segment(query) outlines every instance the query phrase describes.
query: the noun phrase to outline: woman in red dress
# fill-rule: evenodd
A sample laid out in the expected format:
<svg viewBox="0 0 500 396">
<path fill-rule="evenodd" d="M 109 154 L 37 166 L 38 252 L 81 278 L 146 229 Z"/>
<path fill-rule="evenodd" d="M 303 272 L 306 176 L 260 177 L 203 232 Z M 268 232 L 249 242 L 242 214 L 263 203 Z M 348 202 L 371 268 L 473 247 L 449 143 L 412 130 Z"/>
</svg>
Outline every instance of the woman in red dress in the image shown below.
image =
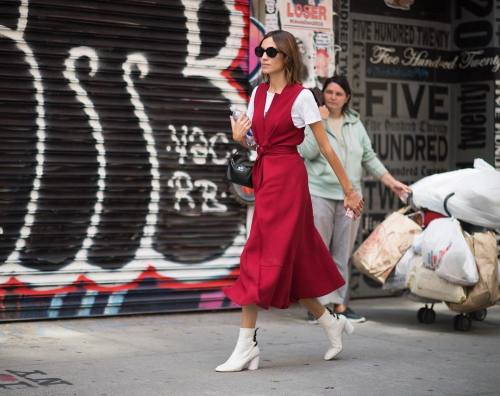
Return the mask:
<svg viewBox="0 0 500 396">
<path fill-rule="evenodd" d="M 285 308 L 297 301 L 312 313 L 326 333 L 331 345 L 323 357 L 329 361 L 342 350 L 342 332 L 353 332 L 353 326 L 344 317 L 330 314 L 316 298 L 343 286 L 344 281 L 314 225 L 306 171 L 303 160 L 298 153 L 297 148 L 304 138 L 304 126 L 309 125 L 317 140 L 321 151 L 339 179 L 345 194 L 344 205 L 359 217 L 363 206 L 362 198 L 353 188 L 338 158 L 330 145 L 321 121 L 321 117 L 312 93 L 300 84 L 301 69 L 302 65 L 295 37 L 286 31 L 279 30 L 267 33 L 254 53 L 260 58 L 264 82 L 257 87 L 252 94 L 247 113 L 235 121 L 231 119 L 233 139 L 243 145 L 247 131 L 252 127 L 257 146 L 258 155 L 252 174 L 255 197 L 255 209 L 250 234 L 240 259 L 240 275 L 234 285 L 223 290 L 231 300 L 242 307 L 241 327 L 236 347 L 227 361 L 217 367 L 216 371 L 226 372 L 257 369 L 259 362 L 259 349 L 255 338 L 258 307 L 266 309 L 270 307 Z"/>
</svg>

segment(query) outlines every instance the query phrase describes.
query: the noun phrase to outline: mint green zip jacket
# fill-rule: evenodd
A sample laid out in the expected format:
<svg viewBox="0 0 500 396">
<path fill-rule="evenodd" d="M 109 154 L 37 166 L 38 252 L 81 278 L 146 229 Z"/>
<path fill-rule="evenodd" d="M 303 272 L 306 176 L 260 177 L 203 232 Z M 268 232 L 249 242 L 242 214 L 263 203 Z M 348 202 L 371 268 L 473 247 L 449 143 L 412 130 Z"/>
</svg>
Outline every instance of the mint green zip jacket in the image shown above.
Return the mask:
<svg viewBox="0 0 500 396">
<path fill-rule="evenodd" d="M 364 126 L 361 121 L 358 113 L 353 110 L 347 110 L 344 114 L 344 119 L 341 131 L 345 144 L 344 148 L 330 129 L 326 120 L 322 121 L 330 142 L 345 169 L 354 189 L 361 194 L 363 169 L 367 170 L 369 174 L 378 179 L 388 171 L 378 158 L 372 147 L 371 142 Z M 305 130 L 305 139 L 298 147 L 299 154 L 304 158 L 309 180 L 309 188 L 312 195 L 335 200 L 344 200 L 344 194 L 338 179 L 325 158 L 321 154 L 312 130 L 307 126 Z"/>
</svg>

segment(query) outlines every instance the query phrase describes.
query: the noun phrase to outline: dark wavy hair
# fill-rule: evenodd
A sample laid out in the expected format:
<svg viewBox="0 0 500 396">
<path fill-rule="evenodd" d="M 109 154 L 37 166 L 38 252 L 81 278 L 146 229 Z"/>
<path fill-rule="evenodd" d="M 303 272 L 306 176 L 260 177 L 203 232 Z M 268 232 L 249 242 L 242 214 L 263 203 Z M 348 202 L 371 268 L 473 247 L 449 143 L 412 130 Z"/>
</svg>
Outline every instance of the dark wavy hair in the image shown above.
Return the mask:
<svg viewBox="0 0 500 396">
<path fill-rule="evenodd" d="M 323 83 L 322 93 L 324 93 L 329 84 L 334 83 L 339 85 L 344 91 L 348 98 L 347 102 L 343 105 L 342 112 L 345 112 L 349 107 L 349 106 L 351 99 L 351 88 L 349 83 L 346 77 L 341 75 L 337 75 L 329 78 L 325 80 L 324 85 Z"/>
<path fill-rule="evenodd" d="M 260 42 L 259 46 L 261 46 L 263 41 L 267 38 L 272 38 L 276 45 L 277 49 L 283 53 L 284 57 L 285 78 L 288 84 L 301 83 L 302 69 L 303 65 L 299 49 L 295 37 L 289 32 L 282 30 L 276 30 L 267 33 Z M 269 76 L 263 73 L 263 78 L 265 82 L 269 82 Z"/>
</svg>

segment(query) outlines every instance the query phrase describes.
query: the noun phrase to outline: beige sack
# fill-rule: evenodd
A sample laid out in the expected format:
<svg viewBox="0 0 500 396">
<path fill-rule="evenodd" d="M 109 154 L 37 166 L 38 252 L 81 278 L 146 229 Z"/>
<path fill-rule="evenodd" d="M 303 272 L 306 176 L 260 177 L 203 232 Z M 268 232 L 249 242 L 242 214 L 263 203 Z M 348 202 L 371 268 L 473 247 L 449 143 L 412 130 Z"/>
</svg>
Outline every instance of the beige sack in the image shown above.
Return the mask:
<svg viewBox="0 0 500 396">
<path fill-rule="evenodd" d="M 498 283 L 497 298 L 500 302 L 500 255 L 497 260 L 497 277 Z M 499 246 L 498 242 L 497 245 L 498 246 Z"/>
<path fill-rule="evenodd" d="M 408 280 L 408 287 L 413 294 L 423 297 L 441 301 L 460 303 L 466 300 L 466 295 L 463 286 L 446 281 L 438 276 L 435 271 L 425 268 L 422 263 L 421 265 L 415 265 L 410 272 Z"/>
<path fill-rule="evenodd" d="M 386 280 L 390 273 L 401 258 L 411 245 L 414 237 L 422 232 L 421 227 L 403 214 L 398 212 L 394 212 L 378 225 L 364 242 L 360 246 L 355 252 L 352 257 L 352 262 L 361 272 L 374 279 L 382 283 Z"/>
<path fill-rule="evenodd" d="M 467 297 L 464 303 L 460 304 L 448 304 L 450 309 L 457 312 L 470 312 L 486 308 L 495 304 L 499 297 L 498 282 L 498 270 L 497 247 L 495 235 L 491 232 L 481 232 L 472 234 L 473 251 L 479 271 L 479 280 L 477 284 L 470 288 L 468 288 Z"/>
</svg>

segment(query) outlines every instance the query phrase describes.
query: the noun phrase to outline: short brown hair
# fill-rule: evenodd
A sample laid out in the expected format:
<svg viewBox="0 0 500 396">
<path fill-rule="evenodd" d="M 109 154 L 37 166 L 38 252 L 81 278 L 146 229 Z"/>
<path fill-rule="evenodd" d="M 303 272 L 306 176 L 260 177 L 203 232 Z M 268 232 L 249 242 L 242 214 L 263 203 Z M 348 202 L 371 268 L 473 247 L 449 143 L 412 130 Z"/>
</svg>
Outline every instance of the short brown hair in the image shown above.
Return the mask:
<svg viewBox="0 0 500 396">
<path fill-rule="evenodd" d="M 303 65 L 300 53 L 295 36 L 288 32 L 283 30 L 276 30 L 267 33 L 260 42 L 259 47 L 266 38 L 272 38 L 276 45 L 278 50 L 284 55 L 285 71 L 285 77 L 288 84 L 301 83 L 302 69 Z M 269 82 L 269 77 L 263 73 L 263 78 L 265 82 Z"/>
</svg>

